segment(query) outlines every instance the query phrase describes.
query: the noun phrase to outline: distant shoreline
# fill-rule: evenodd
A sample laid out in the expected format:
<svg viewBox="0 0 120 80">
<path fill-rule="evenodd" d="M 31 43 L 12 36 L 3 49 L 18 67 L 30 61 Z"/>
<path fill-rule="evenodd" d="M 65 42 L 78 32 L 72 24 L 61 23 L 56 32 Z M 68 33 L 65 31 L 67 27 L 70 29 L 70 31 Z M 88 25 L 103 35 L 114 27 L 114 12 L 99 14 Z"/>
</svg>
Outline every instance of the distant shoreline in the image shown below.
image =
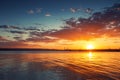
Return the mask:
<svg viewBox="0 0 120 80">
<path fill-rule="evenodd" d="M 21 48 L 0 48 L 0 51 L 77 51 L 84 52 L 88 51 L 99 52 L 120 52 L 120 49 L 95 49 L 91 50 L 81 49 L 74 50 L 76 49 L 66 49 L 62 50 L 58 49 L 35 49 Z"/>
</svg>

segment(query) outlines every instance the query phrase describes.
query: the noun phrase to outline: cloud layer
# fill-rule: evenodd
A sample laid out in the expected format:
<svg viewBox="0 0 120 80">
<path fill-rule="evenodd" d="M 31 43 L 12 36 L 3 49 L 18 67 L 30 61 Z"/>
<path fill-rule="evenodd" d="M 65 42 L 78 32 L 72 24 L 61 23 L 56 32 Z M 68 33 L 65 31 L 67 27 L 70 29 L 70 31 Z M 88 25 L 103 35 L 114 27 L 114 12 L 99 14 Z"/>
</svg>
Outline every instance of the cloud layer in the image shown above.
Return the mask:
<svg viewBox="0 0 120 80">
<path fill-rule="evenodd" d="M 1 25 L 0 28 L 5 29 L 13 29 L 8 31 L 13 34 L 26 34 L 30 35 L 23 41 L 28 42 L 39 42 L 50 43 L 57 42 L 61 40 L 77 41 L 82 40 L 89 40 L 99 38 L 107 37 L 109 38 L 120 37 L 120 4 L 115 4 L 111 7 L 108 7 L 104 9 L 104 10 L 100 12 L 96 12 L 92 14 L 89 18 L 80 18 L 82 17 L 75 19 L 77 18 L 72 18 L 65 20 L 64 19 L 65 25 L 61 27 L 61 29 L 56 30 L 52 30 L 42 31 L 41 29 L 35 28 L 22 28 L 14 26 Z M 75 13 L 79 9 L 70 8 L 71 12 Z M 92 13 L 92 9 L 88 8 L 87 10 L 86 8 L 86 12 L 91 14 Z M 18 40 L 18 42 L 20 41 L 21 37 L 14 37 L 14 39 Z M 26 45 L 26 44 L 22 42 L 21 44 L 21 42 L 17 45 Z M 41 12 L 41 9 L 37 9 L 37 12 Z M 0 37 L 0 40 L 3 40 L 4 42 L 4 38 L 2 37 Z M 46 14 L 46 16 L 51 16 L 51 14 Z M 12 46 L 14 43 L 12 45 L 10 42 L 8 46 Z M 35 13 L 32 11 L 30 11 L 30 13 Z M 1 44 L 5 45 L 5 43 L 0 43 Z M 16 41 L 15 43 L 16 45 L 18 43 Z M 27 34 L 26 32 L 27 30 Z M 6 44 L 8 44 L 7 42 Z"/>
<path fill-rule="evenodd" d="M 105 11 L 93 13 L 93 15 L 86 19 L 87 18 L 82 18 L 74 19 L 76 18 L 71 18 L 67 20 L 65 20 L 65 25 L 62 29 L 54 31 L 53 30 L 42 32 L 44 33 L 40 33 L 44 36 L 48 36 L 55 37 L 62 39 L 73 40 L 86 40 L 95 38 L 99 38 L 104 36 L 112 38 L 110 37 L 116 37 L 120 36 L 120 17 L 119 19 L 120 15 L 120 4 L 115 4 L 111 7 L 109 7 L 104 10 Z"/>
</svg>

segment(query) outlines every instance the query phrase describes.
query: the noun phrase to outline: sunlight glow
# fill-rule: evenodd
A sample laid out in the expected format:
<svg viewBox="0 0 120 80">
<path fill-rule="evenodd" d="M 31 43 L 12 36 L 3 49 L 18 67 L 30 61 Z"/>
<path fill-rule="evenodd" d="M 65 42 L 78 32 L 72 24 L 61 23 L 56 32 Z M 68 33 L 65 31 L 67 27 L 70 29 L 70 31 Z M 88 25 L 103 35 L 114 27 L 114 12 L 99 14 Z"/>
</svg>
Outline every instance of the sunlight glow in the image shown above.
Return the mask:
<svg viewBox="0 0 120 80">
<path fill-rule="evenodd" d="M 91 44 L 89 44 L 85 47 L 90 50 L 95 48 L 94 47 L 92 44 Z"/>
</svg>

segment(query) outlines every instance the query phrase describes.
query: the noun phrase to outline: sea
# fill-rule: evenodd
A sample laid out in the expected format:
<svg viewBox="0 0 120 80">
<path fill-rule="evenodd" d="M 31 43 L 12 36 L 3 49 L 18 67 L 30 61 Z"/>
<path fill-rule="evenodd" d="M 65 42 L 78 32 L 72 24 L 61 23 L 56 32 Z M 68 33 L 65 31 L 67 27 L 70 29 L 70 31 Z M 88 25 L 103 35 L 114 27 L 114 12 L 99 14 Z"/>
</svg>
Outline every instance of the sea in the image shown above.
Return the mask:
<svg viewBox="0 0 120 80">
<path fill-rule="evenodd" d="M 0 80 L 120 80 L 120 52 L 95 52 L 89 51 L 85 52 L 73 51 L 0 51 Z"/>
</svg>

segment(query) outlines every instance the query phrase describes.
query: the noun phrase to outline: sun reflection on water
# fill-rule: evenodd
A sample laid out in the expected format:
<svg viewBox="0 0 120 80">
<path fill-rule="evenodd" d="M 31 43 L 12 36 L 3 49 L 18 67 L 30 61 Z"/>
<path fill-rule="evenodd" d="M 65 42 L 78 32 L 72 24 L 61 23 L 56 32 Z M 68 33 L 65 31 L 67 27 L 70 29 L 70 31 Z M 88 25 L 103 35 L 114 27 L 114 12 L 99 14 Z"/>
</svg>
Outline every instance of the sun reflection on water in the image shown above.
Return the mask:
<svg viewBox="0 0 120 80">
<path fill-rule="evenodd" d="M 0 76 L 0 80 L 16 80 L 16 77 L 13 76 L 15 75 L 18 77 L 17 80 L 24 80 L 28 79 L 37 80 L 75 80 L 113 80 L 120 80 L 120 56 L 120 52 L 81 52 L 74 52 L 70 51 L 72 52 L 55 52 L 49 53 L 51 52 L 41 53 L 43 52 L 35 53 L 34 51 L 34 53 L 18 54 L 1 54 L 0 57 Z M 1 77 L 3 74 L 3 79 L 1 79 Z M 76 77 L 78 78 L 75 78 Z M 19 78 L 21 79 L 18 79 Z"/>
<path fill-rule="evenodd" d="M 87 59 L 88 57 L 89 61 L 92 61 L 94 56 L 95 55 L 91 52 L 88 52 L 87 55 Z"/>
<path fill-rule="evenodd" d="M 88 54 L 88 58 L 91 58 L 89 59 L 93 58 L 93 56 L 92 52 L 89 52 Z"/>
</svg>

